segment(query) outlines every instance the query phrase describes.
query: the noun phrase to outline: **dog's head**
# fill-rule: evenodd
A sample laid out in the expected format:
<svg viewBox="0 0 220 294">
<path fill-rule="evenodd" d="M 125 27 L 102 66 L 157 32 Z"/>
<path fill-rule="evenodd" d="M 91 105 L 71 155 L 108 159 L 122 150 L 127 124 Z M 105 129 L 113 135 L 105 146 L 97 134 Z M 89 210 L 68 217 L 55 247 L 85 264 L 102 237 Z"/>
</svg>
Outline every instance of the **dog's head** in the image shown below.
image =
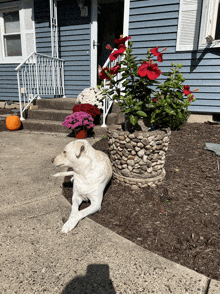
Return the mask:
<svg viewBox="0 0 220 294">
<path fill-rule="evenodd" d="M 84 169 L 88 167 L 91 163 L 91 159 L 88 155 L 88 152 L 89 148 L 92 148 L 90 144 L 85 140 L 76 140 L 66 145 L 66 146 L 61 154 L 56 157 L 53 161 L 54 165 L 57 167 L 64 167 L 64 166 L 68 167 L 72 167 L 75 172 L 78 173 L 82 173 Z"/>
</svg>

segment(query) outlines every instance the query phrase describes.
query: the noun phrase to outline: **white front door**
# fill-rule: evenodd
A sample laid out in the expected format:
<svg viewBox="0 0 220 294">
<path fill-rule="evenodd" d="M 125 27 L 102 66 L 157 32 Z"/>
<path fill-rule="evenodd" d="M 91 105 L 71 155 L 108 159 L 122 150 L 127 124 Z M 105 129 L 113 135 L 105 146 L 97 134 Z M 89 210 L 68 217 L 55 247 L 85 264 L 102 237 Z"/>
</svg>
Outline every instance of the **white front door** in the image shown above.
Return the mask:
<svg viewBox="0 0 220 294">
<path fill-rule="evenodd" d="M 91 87 L 96 87 L 99 82 L 97 77 L 98 75 L 98 64 L 102 67 L 108 57 L 106 54 L 111 53 L 105 51 L 105 45 L 108 43 L 113 42 L 114 38 L 119 38 L 122 33 L 124 37 L 128 35 L 129 16 L 130 0 L 120 0 L 122 1 L 114 0 L 91 0 Z M 117 4 L 118 6 L 120 1 L 122 5 L 122 15 L 114 15 L 114 11 L 107 6 L 112 5 L 112 9 Z M 116 19 L 118 19 L 117 21 L 121 22 L 121 26 L 117 24 Z M 113 20 L 111 24 L 111 15 Z M 109 44 L 113 46 L 115 44 Z M 108 13 L 106 13 L 108 8 Z"/>
</svg>

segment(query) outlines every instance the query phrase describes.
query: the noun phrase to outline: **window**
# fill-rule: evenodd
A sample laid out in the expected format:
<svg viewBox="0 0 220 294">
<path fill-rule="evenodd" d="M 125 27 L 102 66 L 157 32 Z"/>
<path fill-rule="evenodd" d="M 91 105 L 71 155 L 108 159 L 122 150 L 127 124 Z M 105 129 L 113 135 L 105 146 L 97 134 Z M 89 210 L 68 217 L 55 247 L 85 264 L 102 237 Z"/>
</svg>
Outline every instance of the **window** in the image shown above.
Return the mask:
<svg viewBox="0 0 220 294">
<path fill-rule="evenodd" d="M 177 39 L 176 51 L 180 51 L 193 50 L 203 49 L 207 47 L 220 47 L 220 0 L 180 0 L 179 17 Z"/>
<path fill-rule="evenodd" d="M 4 39 L 4 47 L 5 53 L 4 51 L 5 56 L 22 56 L 21 43 L 20 23 L 19 16 L 19 11 L 12 11 L 14 12 L 3 13 L 4 29 L 3 39 Z"/>
<path fill-rule="evenodd" d="M 0 53 L 0 63 L 20 63 L 33 52 L 36 51 L 35 38 L 34 24 L 33 15 L 33 0 L 21 0 L 23 1 L 11 2 L 4 4 L 0 4 L 0 44 L 1 48 Z"/>
</svg>

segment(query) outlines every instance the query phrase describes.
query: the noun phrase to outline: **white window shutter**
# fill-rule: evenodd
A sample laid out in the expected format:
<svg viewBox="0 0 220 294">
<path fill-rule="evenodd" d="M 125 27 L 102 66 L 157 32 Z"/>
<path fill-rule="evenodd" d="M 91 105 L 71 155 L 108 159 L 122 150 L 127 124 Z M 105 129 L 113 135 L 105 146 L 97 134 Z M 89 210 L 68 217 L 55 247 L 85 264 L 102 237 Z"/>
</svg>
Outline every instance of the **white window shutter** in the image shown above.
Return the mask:
<svg viewBox="0 0 220 294">
<path fill-rule="evenodd" d="M 178 28 L 177 39 L 176 50 L 179 51 L 196 50 L 198 45 L 198 37 L 200 21 L 201 4 L 201 0 L 180 0 L 179 15 Z"/>
<path fill-rule="evenodd" d="M 211 44 L 211 41 L 215 39 L 215 34 L 217 18 L 219 0 L 203 0 L 202 14 L 200 32 L 199 44 L 199 48 L 203 48 L 205 47 L 209 44 Z"/>
<path fill-rule="evenodd" d="M 22 10 L 20 11 L 21 17 L 20 16 L 21 22 L 22 30 L 22 53 L 23 59 L 27 58 L 31 53 L 36 52 L 35 30 L 34 19 L 34 17 L 33 0 L 22 0 Z"/>
</svg>

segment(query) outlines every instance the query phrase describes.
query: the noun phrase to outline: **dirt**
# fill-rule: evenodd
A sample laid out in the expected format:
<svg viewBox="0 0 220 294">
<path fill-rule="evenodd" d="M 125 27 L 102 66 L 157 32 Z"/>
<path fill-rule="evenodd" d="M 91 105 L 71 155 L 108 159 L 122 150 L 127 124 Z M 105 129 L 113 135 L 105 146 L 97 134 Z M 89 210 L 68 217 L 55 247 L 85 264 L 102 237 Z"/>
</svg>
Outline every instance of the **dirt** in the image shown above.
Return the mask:
<svg viewBox="0 0 220 294">
<path fill-rule="evenodd" d="M 205 143 L 220 143 L 220 126 L 204 124 L 193 123 L 185 125 L 181 130 L 172 132 L 165 163 L 166 176 L 162 184 L 157 188 L 147 188 L 137 191 L 133 191 L 129 188 L 125 188 L 111 180 L 105 192 L 101 210 L 89 218 L 148 250 L 207 276 L 213 279 L 220 280 L 220 157 L 209 151 L 204 149 Z M 72 192 L 72 184 L 69 177 L 65 177 L 63 185 L 63 195 L 71 204 Z M 104 138 L 92 146 L 96 149 L 103 151 L 108 154 L 108 140 Z M 4 121 L 0 121 L 0 131 L 7 131 Z M 90 204 L 84 202 L 79 209 L 86 208 Z M 8 110 L 0 109 L 0 114 L 12 112 Z"/>
</svg>

